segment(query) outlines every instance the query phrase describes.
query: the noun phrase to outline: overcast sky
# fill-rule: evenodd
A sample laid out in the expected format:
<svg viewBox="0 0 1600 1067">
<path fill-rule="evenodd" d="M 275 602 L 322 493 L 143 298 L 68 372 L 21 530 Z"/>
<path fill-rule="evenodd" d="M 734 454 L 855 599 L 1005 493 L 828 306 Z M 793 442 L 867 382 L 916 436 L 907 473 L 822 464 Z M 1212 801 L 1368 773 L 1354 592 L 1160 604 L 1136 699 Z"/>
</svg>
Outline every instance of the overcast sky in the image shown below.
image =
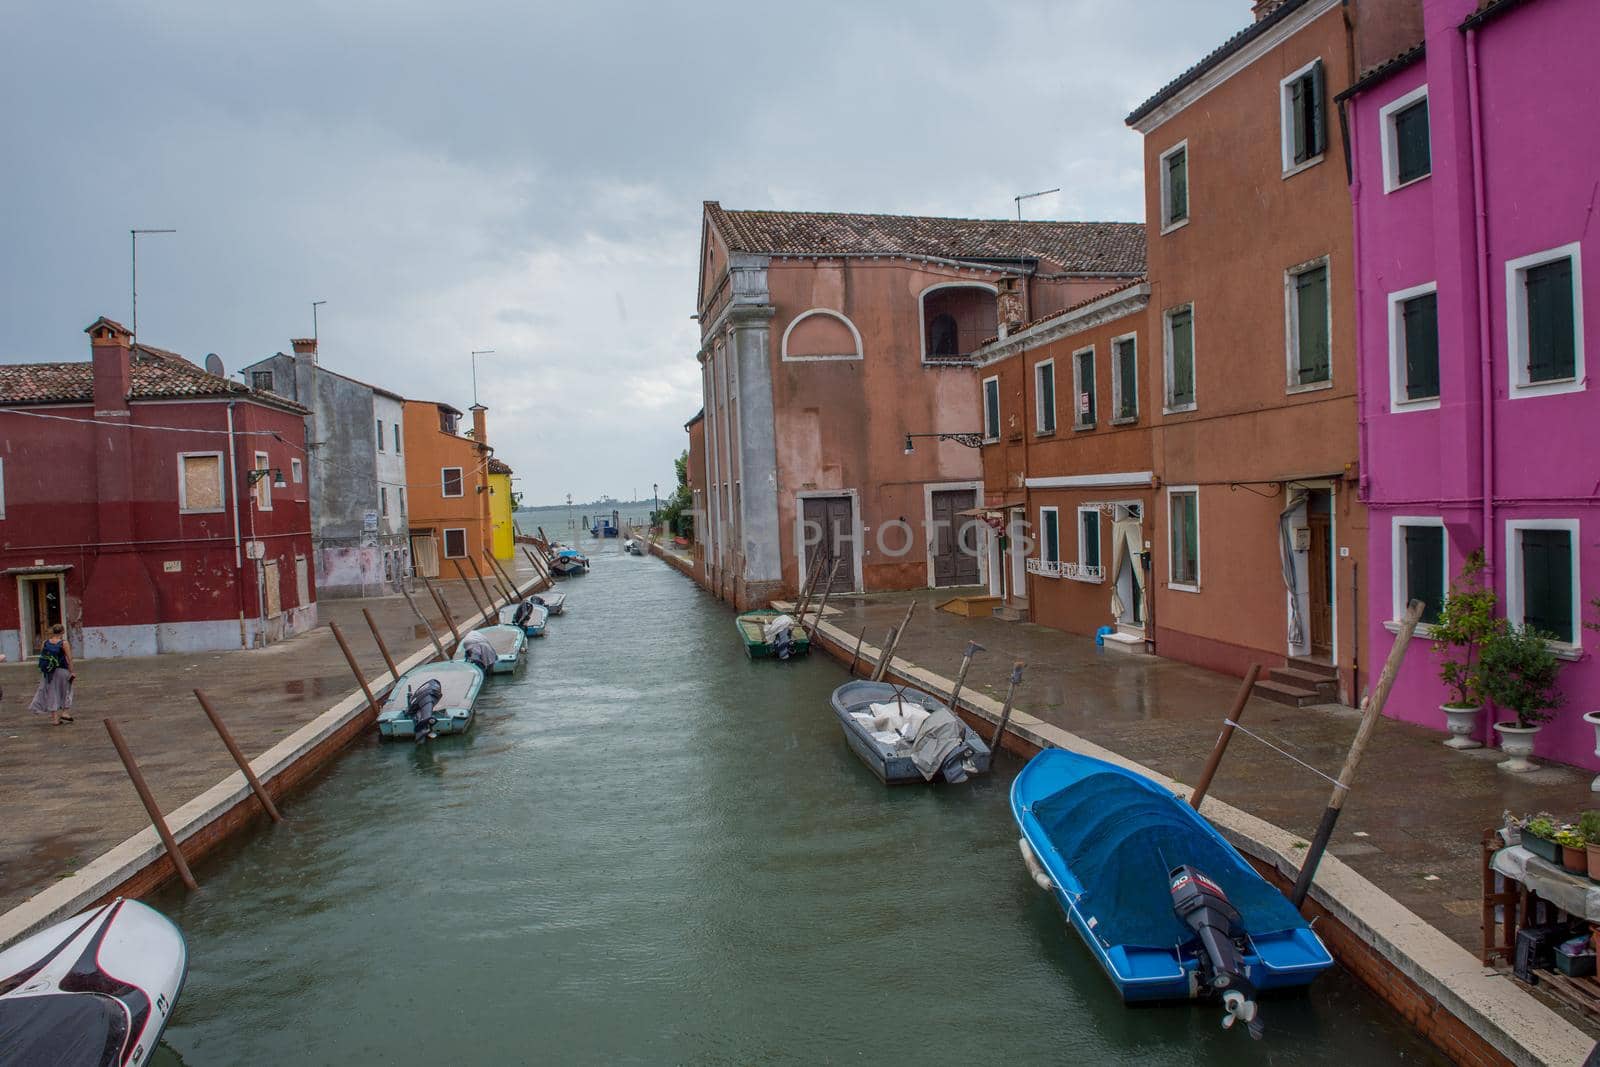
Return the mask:
<svg viewBox="0 0 1600 1067">
<path fill-rule="evenodd" d="M 1121 121 L 1132 106 L 1250 20 L 1250 0 L 1064 0 L 997 3 L 548 3 L 508 0 L 74 4 L 8 4 L 1 53 L 0 361 L 87 359 L 86 325 L 100 314 L 128 321 L 130 227 L 176 227 L 178 234 L 140 240 L 140 338 L 197 359 L 215 350 L 231 372 L 311 332 L 311 301 L 320 299 L 321 356 L 327 366 L 416 398 L 471 403 L 468 351 L 481 347 L 479 392 L 490 409 L 490 438 L 533 504 L 666 487 L 699 399 L 694 310 L 700 205 L 1009 217 L 1014 194 L 1062 185 L 1063 193 L 1028 204 L 1030 218 L 1142 220 L 1140 138 Z"/>
</svg>

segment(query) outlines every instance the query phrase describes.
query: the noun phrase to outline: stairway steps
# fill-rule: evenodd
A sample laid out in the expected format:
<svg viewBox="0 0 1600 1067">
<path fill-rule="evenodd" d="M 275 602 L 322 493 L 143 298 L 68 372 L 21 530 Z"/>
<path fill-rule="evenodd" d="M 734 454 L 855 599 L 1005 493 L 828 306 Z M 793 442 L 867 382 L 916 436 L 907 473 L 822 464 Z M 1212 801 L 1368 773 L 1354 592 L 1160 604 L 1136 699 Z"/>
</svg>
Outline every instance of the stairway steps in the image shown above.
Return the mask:
<svg viewBox="0 0 1600 1067">
<path fill-rule="evenodd" d="M 1268 673 L 1271 681 L 1314 691 L 1328 701 L 1336 699 L 1338 690 L 1338 679 L 1334 677 L 1308 671 L 1295 667 L 1272 668 Z"/>
<path fill-rule="evenodd" d="M 1267 700 L 1289 706 L 1300 707 L 1327 702 L 1318 690 L 1290 683 L 1268 680 L 1255 682 L 1253 694 Z"/>
<path fill-rule="evenodd" d="M 1287 667 L 1337 681 L 1339 672 L 1335 666 L 1318 660 L 1306 657 L 1290 656 L 1287 660 Z"/>
</svg>

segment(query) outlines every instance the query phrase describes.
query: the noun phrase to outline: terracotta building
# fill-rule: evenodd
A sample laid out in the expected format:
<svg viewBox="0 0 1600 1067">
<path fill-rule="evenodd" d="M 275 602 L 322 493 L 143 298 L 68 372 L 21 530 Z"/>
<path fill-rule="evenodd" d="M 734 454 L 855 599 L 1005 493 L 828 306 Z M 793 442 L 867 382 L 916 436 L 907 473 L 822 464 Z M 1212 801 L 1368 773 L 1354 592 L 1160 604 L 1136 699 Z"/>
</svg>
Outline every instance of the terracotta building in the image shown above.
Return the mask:
<svg viewBox="0 0 1600 1067">
<path fill-rule="evenodd" d="M 480 562 L 491 548 L 488 467 L 492 453 L 487 444 L 486 407 L 472 406 L 473 428 L 470 438 L 460 432 L 461 411 L 446 403 L 406 400 L 403 416 L 412 561 L 419 577 L 455 577 L 455 568 L 447 560 L 471 558 Z"/>
<path fill-rule="evenodd" d="M 986 568 L 969 514 L 977 507 L 983 479 L 976 446 L 981 412 L 971 355 L 985 340 L 1139 277 L 1144 271 L 1144 228 L 1138 224 L 977 220 L 896 216 L 726 210 L 712 201 L 704 206 L 698 305 L 704 397 L 707 583 L 717 594 L 744 607 L 799 587 L 813 559 L 841 560 L 840 588 L 871 590 L 979 584 Z"/>
<path fill-rule="evenodd" d="M 12 659 L 29 657 L 53 624 L 62 623 L 79 655 L 91 657 L 250 647 L 279 639 L 316 625 L 316 599 L 305 460 L 304 408 L 282 397 L 252 391 L 170 352 L 135 344 L 128 329 L 103 317 L 88 327 L 93 361 L 0 365 L 0 649 Z"/>
</svg>

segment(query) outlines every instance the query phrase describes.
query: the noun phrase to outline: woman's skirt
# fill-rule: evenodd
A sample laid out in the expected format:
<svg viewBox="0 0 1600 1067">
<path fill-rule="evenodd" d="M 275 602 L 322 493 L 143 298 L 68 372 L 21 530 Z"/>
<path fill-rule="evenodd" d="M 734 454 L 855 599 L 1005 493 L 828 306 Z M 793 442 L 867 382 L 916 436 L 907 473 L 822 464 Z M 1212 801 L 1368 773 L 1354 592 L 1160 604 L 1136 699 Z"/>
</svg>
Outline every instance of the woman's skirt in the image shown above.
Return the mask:
<svg viewBox="0 0 1600 1067">
<path fill-rule="evenodd" d="M 30 706 L 30 711 L 39 714 L 51 714 L 72 708 L 72 688 L 69 670 L 58 668 L 42 679 Z"/>
</svg>

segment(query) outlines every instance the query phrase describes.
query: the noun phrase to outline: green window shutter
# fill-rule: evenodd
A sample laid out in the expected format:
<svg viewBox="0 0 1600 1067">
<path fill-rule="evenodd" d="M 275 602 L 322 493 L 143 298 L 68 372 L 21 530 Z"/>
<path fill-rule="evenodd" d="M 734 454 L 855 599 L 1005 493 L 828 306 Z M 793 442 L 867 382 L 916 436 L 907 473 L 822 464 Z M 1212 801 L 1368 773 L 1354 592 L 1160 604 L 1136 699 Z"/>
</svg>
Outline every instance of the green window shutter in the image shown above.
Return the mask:
<svg viewBox="0 0 1600 1067">
<path fill-rule="evenodd" d="M 1329 381 L 1328 290 L 1328 273 L 1325 265 L 1304 272 L 1295 277 L 1298 309 L 1298 375 L 1300 384 Z"/>
<path fill-rule="evenodd" d="M 1323 63 L 1320 59 L 1315 62 L 1308 78 L 1309 84 L 1308 88 L 1309 102 L 1307 128 L 1308 158 L 1321 154 L 1326 150 L 1327 143 L 1325 114 L 1324 110 L 1325 82 Z"/>
<path fill-rule="evenodd" d="M 1309 145 L 1310 132 L 1307 113 L 1309 101 L 1308 82 L 1307 78 L 1298 78 L 1289 86 L 1290 100 L 1289 117 L 1292 127 L 1293 162 L 1302 163 L 1314 154 Z"/>
<path fill-rule="evenodd" d="M 992 439 L 998 439 L 1000 432 L 999 397 L 998 381 L 990 381 L 985 384 L 986 417 L 986 436 Z"/>
<path fill-rule="evenodd" d="M 1039 398 L 1041 406 L 1041 415 L 1040 424 L 1042 432 L 1051 433 L 1056 429 L 1054 364 L 1039 367 Z"/>
<path fill-rule="evenodd" d="M 1086 512 L 1080 514 L 1080 534 L 1082 550 L 1081 554 L 1083 565 L 1090 567 L 1100 567 L 1099 520 L 1098 512 Z"/>
<path fill-rule="evenodd" d="M 1169 196 L 1168 194 L 1168 222 L 1175 222 L 1188 218 L 1186 148 L 1169 156 L 1167 161 Z"/>
<path fill-rule="evenodd" d="M 1057 511 L 1044 511 L 1042 515 L 1044 530 L 1043 559 L 1048 562 L 1059 562 L 1059 521 Z"/>
<path fill-rule="evenodd" d="M 1194 402 L 1194 373 L 1192 333 L 1192 310 L 1186 309 L 1172 314 L 1169 325 L 1172 349 L 1171 384 L 1171 402 L 1175 407 Z"/>
<path fill-rule="evenodd" d="M 1136 348 L 1133 340 L 1118 342 L 1116 361 L 1120 392 L 1118 411 L 1118 418 L 1134 418 L 1137 414 Z"/>
<path fill-rule="evenodd" d="M 1571 583 L 1572 554 L 1571 533 L 1566 530 L 1521 530 L 1523 598 L 1523 623 L 1529 628 L 1553 634 L 1559 640 L 1570 643 L 1573 639 L 1573 609 Z"/>
<path fill-rule="evenodd" d="M 1444 532 L 1441 526 L 1406 526 L 1404 530 L 1404 540 L 1407 600 L 1423 600 L 1425 608 L 1421 621 L 1428 624 L 1437 623 L 1444 594 Z"/>
<path fill-rule="evenodd" d="M 1080 426 L 1094 426 L 1096 422 L 1096 405 L 1093 355 L 1088 353 L 1077 355 L 1077 395 L 1075 409 L 1075 423 Z"/>
<path fill-rule="evenodd" d="M 1571 260 L 1564 258 L 1526 270 L 1525 277 L 1527 302 L 1528 380 L 1535 383 L 1575 377 L 1575 323 Z"/>
<path fill-rule="evenodd" d="M 1395 132 L 1397 181 L 1402 184 L 1429 174 L 1431 170 L 1428 103 L 1425 98 L 1394 115 Z"/>
<path fill-rule="evenodd" d="M 1406 301 L 1401 305 L 1405 351 L 1406 397 L 1410 400 L 1433 398 L 1439 396 L 1439 372 L 1437 314 L 1437 297 L 1435 293 L 1427 293 Z"/>
<path fill-rule="evenodd" d="M 1171 496 L 1171 531 L 1172 561 L 1171 570 L 1172 580 L 1182 584 L 1194 584 L 1196 577 L 1198 559 L 1195 498 L 1194 493 L 1182 493 Z"/>
</svg>

